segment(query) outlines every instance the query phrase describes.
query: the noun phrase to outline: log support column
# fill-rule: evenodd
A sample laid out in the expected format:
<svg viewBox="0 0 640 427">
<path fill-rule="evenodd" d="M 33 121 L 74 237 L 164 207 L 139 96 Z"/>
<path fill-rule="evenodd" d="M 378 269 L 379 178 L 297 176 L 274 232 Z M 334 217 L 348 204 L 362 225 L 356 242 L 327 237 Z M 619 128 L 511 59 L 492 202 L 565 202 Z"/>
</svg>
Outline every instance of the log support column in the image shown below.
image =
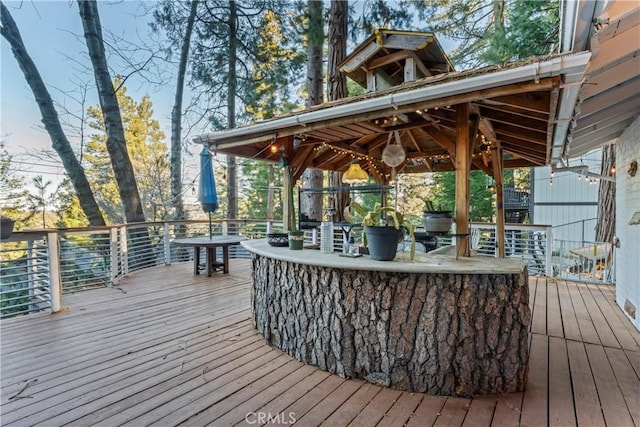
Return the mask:
<svg viewBox="0 0 640 427">
<path fill-rule="evenodd" d="M 455 210 L 456 232 L 458 234 L 468 236 L 458 236 L 456 241 L 457 247 L 457 256 L 470 257 L 469 238 L 469 179 L 471 159 L 470 150 L 471 145 L 470 134 L 469 111 L 469 104 L 465 104 L 456 105 L 457 119 L 457 134 L 455 150 L 455 179 L 456 187 Z"/>
<path fill-rule="evenodd" d="M 503 157 L 502 148 L 498 145 L 492 147 L 491 156 L 492 156 L 493 178 L 495 182 L 496 196 L 496 229 L 497 251 L 497 258 L 505 258 L 505 225 L 504 204 L 503 181 Z"/>
</svg>

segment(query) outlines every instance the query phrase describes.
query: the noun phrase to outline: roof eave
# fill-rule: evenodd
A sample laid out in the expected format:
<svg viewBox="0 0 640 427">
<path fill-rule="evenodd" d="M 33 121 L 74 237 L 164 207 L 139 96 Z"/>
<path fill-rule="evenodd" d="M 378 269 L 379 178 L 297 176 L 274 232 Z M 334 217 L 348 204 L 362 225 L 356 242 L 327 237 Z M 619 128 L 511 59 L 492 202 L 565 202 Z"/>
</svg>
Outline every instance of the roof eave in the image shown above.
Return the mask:
<svg viewBox="0 0 640 427">
<path fill-rule="evenodd" d="M 547 77 L 563 76 L 564 86 L 562 90 L 555 120 L 551 158 L 560 158 L 562 153 L 558 153 L 558 147 L 562 147 L 574 111 L 579 89 L 591 56 L 589 52 L 560 56 L 541 60 L 522 66 L 444 83 L 427 86 L 398 93 L 394 93 L 346 104 L 328 107 L 238 128 L 219 131 L 198 136 L 193 139 L 194 143 L 206 144 L 212 147 L 230 147 L 246 145 L 257 136 L 263 136 L 269 134 L 277 135 L 280 130 L 295 127 L 303 127 L 315 123 L 372 112 L 391 107 L 396 108 L 417 103 L 513 84 L 539 80 Z"/>
</svg>

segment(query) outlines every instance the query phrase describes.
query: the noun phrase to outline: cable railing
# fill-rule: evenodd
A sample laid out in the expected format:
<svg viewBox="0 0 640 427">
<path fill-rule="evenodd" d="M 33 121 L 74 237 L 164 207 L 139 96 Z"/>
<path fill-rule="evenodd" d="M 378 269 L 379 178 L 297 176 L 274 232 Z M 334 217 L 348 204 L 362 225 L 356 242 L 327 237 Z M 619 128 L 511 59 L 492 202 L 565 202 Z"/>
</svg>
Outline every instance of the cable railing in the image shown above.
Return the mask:
<svg viewBox="0 0 640 427">
<path fill-rule="evenodd" d="M 0 253 L 0 318 L 26 314 L 47 310 L 54 311 L 59 310 L 60 290 L 60 267 L 57 249 L 57 236 L 55 232 L 42 231 L 23 233 L 25 238 L 2 242 Z"/>
<path fill-rule="evenodd" d="M 135 271 L 152 267 L 193 260 L 193 249 L 172 245 L 174 238 L 227 235 L 236 235 L 250 239 L 263 238 L 275 228 L 282 228 L 281 222 L 261 220 L 215 220 L 209 225 L 209 221 L 179 221 L 139 223 L 104 227 L 16 232 L 7 240 L 3 240 L 0 249 L 0 319 L 40 311 L 59 311 L 62 294 L 115 285 L 121 277 Z M 507 257 L 524 260 L 531 275 L 542 275 L 590 280 L 611 281 L 614 277 L 612 257 L 600 258 L 601 252 L 596 252 L 597 259 L 588 253 L 575 252 L 578 248 L 566 243 L 558 249 L 558 242 L 553 243 L 552 227 L 535 225 L 507 224 L 505 228 L 505 248 Z M 478 256 L 497 257 L 496 224 L 472 223 L 469 243 L 473 253 Z M 242 246 L 233 246 L 228 249 L 230 258 L 249 258 L 250 254 Z M 305 244 L 319 243 L 319 230 L 305 230 Z M 339 227 L 334 227 L 334 247 L 337 252 L 342 250 L 342 232 Z M 449 236 L 438 236 L 437 247 L 454 244 Z M 200 251 L 203 264 L 206 251 Z M 596 259 L 590 264 L 589 257 Z"/>
</svg>

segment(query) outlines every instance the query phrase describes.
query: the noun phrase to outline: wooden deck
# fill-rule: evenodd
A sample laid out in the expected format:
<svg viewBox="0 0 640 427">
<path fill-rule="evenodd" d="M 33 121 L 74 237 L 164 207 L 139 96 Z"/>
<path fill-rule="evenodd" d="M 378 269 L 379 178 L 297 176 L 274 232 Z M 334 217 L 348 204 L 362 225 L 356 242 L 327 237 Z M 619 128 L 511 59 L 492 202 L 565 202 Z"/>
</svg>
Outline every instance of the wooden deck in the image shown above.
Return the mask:
<svg viewBox="0 0 640 427">
<path fill-rule="evenodd" d="M 469 399 L 411 394 L 383 388 L 357 380 L 347 380 L 303 364 L 264 344 L 250 322 L 249 262 L 232 259 L 230 275 L 193 276 L 191 263 L 155 268 L 133 274 L 114 288 L 92 290 L 64 297 L 65 311 L 56 315 L 40 314 L 1 321 L 1 425 L 35 425 L 170 426 L 291 424 L 295 419 L 295 425 L 360 426 L 441 426 L 590 425 L 627 426 L 640 425 L 640 336 L 615 305 L 613 287 L 580 284 L 533 277 L 530 281 L 533 315 L 529 380 L 526 392 Z"/>
</svg>

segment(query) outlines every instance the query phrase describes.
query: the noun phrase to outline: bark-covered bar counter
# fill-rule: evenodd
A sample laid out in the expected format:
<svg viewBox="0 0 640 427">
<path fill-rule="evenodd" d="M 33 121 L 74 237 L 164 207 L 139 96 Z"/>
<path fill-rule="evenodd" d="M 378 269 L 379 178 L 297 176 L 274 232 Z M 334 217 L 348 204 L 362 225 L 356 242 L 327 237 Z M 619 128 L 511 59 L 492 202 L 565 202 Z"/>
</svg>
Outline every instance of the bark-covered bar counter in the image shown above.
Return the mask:
<svg viewBox="0 0 640 427">
<path fill-rule="evenodd" d="M 402 390 L 433 394 L 470 396 L 476 394 L 500 393 L 524 390 L 528 367 L 528 330 L 530 319 L 526 268 L 521 261 L 478 257 L 456 259 L 452 256 L 419 254 L 412 262 L 400 255 L 393 261 L 384 262 L 371 260 L 368 256 L 347 258 L 314 250 L 291 251 L 287 248 L 270 247 L 263 239 L 241 242 L 252 253 L 253 313 L 256 327 L 269 344 L 286 352 L 299 360 L 336 374 Z"/>
</svg>

